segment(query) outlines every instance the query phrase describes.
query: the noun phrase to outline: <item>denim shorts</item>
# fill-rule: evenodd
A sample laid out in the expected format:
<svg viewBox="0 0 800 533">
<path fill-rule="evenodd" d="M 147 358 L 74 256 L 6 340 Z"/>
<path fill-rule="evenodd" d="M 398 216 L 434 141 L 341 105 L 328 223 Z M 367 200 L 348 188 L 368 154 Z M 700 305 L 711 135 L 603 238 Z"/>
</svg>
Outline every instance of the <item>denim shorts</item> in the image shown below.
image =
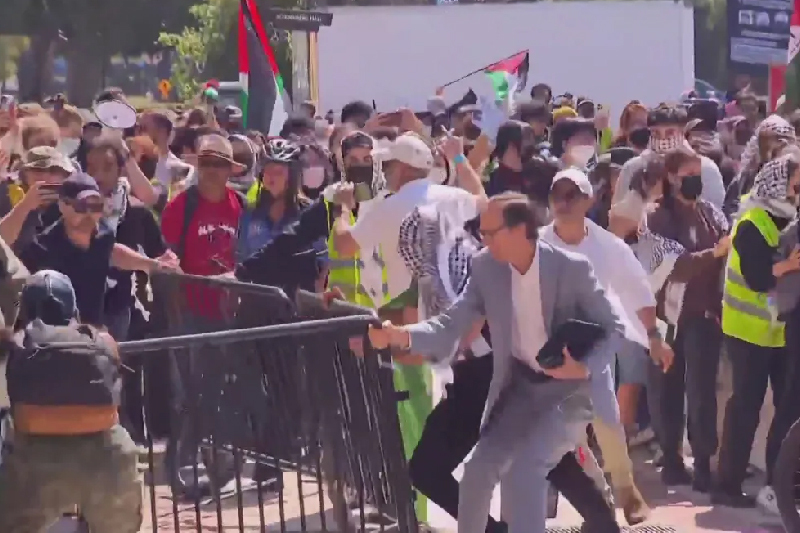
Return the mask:
<svg viewBox="0 0 800 533">
<path fill-rule="evenodd" d="M 640 344 L 624 339 L 617 355 L 618 371 L 618 380 L 620 384 L 646 385 L 647 381 L 648 368 L 650 364 L 649 357 L 645 348 Z"/>
</svg>

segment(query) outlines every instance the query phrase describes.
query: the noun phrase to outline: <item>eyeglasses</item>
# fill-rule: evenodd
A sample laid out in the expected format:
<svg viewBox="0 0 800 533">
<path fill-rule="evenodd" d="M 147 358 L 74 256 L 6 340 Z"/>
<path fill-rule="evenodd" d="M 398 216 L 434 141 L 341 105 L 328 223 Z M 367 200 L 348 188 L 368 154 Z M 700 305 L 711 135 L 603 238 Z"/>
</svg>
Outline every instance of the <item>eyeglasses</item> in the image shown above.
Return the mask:
<svg viewBox="0 0 800 533">
<path fill-rule="evenodd" d="M 488 238 L 492 238 L 499 232 L 506 228 L 505 224 L 493 229 L 478 229 L 478 232 L 482 239 L 484 240 Z"/>
<path fill-rule="evenodd" d="M 74 200 L 66 202 L 76 213 L 81 214 L 99 214 L 103 213 L 105 207 L 103 203 L 92 202 L 79 200 Z"/>
<path fill-rule="evenodd" d="M 221 169 L 224 168 L 230 168 L 231 164 L 227 161 L 216 157 L 205 156 L 198 158 L 198 164 L 200 167 Z"/>
</svg>

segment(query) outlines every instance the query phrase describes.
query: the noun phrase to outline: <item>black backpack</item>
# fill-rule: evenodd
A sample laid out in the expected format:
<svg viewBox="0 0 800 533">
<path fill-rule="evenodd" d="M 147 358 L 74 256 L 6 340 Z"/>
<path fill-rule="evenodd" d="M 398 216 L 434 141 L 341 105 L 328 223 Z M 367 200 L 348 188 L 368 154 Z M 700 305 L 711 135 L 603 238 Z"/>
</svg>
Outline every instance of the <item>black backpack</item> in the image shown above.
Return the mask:
<svg viewBox="0 0 800 533">
<path fill-rule="evenodd" d="M 121 389 L 120 362 L 112 348 L 91 326 L 75 324 L 64 326 L 50 326 L 36 319 L 22 331 L 9 356 L 6 373 L 9 396 L 13 403 L 46 406 L 100 406 L 119 405 Z"/>
</svg>

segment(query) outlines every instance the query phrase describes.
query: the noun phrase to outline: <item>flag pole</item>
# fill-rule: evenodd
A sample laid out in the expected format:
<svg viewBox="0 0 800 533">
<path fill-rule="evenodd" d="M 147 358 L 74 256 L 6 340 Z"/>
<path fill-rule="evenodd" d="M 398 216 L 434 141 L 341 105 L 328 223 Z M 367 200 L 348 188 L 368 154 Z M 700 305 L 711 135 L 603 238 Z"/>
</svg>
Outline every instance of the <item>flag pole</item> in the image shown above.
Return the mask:
<svg viewBox="0 0 800 533">
<path fill-rule="evenodd" d="M 495 64 L 515 57 L 521 53 L 529 51 L 527 50 L 521 50 L 509 56 L 484 66 L 468 73 L 456 79 L 439 86 L 440 89 L 443 89 L 447 87 L 465 79 L 473 75 L 484 71 L 488 68 Z"/>
</svg>

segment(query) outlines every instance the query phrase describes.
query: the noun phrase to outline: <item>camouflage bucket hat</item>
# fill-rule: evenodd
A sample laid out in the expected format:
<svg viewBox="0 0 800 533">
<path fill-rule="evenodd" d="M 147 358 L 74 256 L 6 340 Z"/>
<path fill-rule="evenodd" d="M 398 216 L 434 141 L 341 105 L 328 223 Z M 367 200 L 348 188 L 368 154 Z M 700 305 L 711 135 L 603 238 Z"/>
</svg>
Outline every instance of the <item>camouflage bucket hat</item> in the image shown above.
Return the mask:
<svg viewBox="0 0 800 533">
<path fill-rule="evenodd" d="M 22 169 L 36 169 L 38 170 L 59 169 L 71 174 L 75 170 L 73 165 L 67 158 L 54 148 L 49 146 L 39 146 L 29 150 L 22 156 Z"/>
</svg>

